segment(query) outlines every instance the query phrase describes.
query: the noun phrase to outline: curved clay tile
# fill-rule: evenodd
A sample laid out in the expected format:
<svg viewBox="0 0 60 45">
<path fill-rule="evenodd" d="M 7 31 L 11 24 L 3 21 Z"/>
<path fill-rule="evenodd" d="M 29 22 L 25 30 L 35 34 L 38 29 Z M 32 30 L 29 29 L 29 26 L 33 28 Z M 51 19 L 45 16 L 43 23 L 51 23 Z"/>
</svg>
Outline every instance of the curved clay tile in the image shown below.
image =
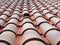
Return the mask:
<svg viewBox="0 0 60 45">
<path fill-rule="evenodd" d="M 35 18 L 43 16 L 39 13 L 35 13 L 34 15 L 34 19 Z"/>
<path fill-rule="evenodd" d="M 56 9 L 55 9 L 51 11 L 53 12 L 51 13 L 55 14 L 60 11 Z"/>
<path fill-rule="evenodd" d="M 0 20 L 0 27 L 3 27 L 3 24 L 6 22 L 4 20 Z"/>
<path fill-rule="evenodd" d="M 5 10 L 1 8 L 0 10 L 0 14 L 1 16 L 2 12 L 6 11 Z"/>
<path fill-rule="evenodd" d="M 19 16 L 20 12 L 18 11 L 14 11 L 13 14 L 18 14 Z"/>
<path fill-rule="evenodd" d="M 43 12 L 44 14 L 49 13 L 51 13 L 47 10 L 43 10 Z"/>
<path fill-rule="evenodd" d="M 45 22 L 43 21 L 47 22 L 44 18 L 40 17 L 36 18 L 37 24 L 41 23 L 39 22 Z"/>
<path fill-rule="evenodd" d="M 7 18 L 7 16 L 6 15 L 2 15 L 1 17 L 0 15 L 0 19 L 1 23 L 0 21 L 0 27 L 4 27 L 3 26 Z"/>
<path fill-rule="evenodd" d="M 13 31 L 15 34 L 17 30 L 17 26 L 13 24 L 9 24 L 1 31 L 5 31 L 5 30 L 9 31 Z"/>
<path fill-rule="evenodd" d="M 60 17 L 60 11 L 56 13 L 58 14 L 57 15 Z"/>
<path fill-rule="evenodd" d="M 30 7 L 29 5 L 30 9 L 35 6 L 31 4 L 30 3 Z"/>
<path fill-rule="evenodd" d="M 23 19 L 22 24 L 26 22 L 32 22 L 30 18 L 29 20 L 29 16 L 28 18 L 24 18 L 24 21 Z"/>
<path fill-rule="evenodd" d="M 36 9 L 36 7 L 32 7 L 31 10 L 31 11 L 35 9 Z"/>
<path fill-rule="evenodd" d="M 5 20 L 6 22 L 7 16 L 5 15 L 1 15 L 0 18 Z"/>
<path fill-rule="evenodd" d="M 7 5 L 5 6 L 0 7 L 3 9 L 6 9 Z"/>
<path fill-rule="evenodd" d="M 22 25 L 22 32 L 27 29 L 31 28 L 35 29 L 33 24 L 31 20 L 29 18 L 25 18 L 22 23 L 23 27 Z"/>
<path fill-rule="evenodd" d="M 60 28 L 60 19 L 55 17 L 54 19 L 54 17 L 50 19 L 56 26 Z"/>
<path fill-rule="evenodd" d="M 51 17 L 56 16 L 50 13 L 49 13 L 44 16 L 48 17 L 46 18 L 50 20 Z"/>
<path fill-rule="evenodd" d="M 22 45 L 33 45 L 31 44 L 36 45 L 45 45 L 47 44 L 43 41 L 42 37 L 35 31 L 33 30 L 29 30 L 27 31 L 23 34 L 22 41 Z M 26 34 L 27 34 L 27 35 L 26 36 Z"/>
<path fill-rule="evenodd" d="M 46 8 L 48 8 L 52 5 L 47 5 Z"/>
<path fill-rule="evenodd" d="M 7 31 L 0 34 L 0 44 L 3 45 L 13 45 L 15 40 L 15 35 L 11 32 Z"/>
<path fill-rule="evenodd" d="M 45 8 L 43 7 L 41 7 L 40 10 L 41 11 L 45 10 Z"/>
<path fill-rule="evenodd" d="M 35 4 L 39 4 L 36 6 L 40 6 L 40 3 L 38 2 Z"/>
<path fill-rule="evenodd" d="M 5 14 L 9 16 L 11 12 L 7 11 L 6 11 L 2 14 Z"/>
<path fill-rule="evenodd" d="M 10 8 L 6 9 L 6 10 L 11 12 L 12 14 L 13 10 Z"/>
<path fill-rule="evenodd" d="M 54 30 L 49 32 L 46 34 L 46 36 L 51 43 L 53 45 L 59 45 L 60 43 L 60 34 L 59 36 L 60 32 L 56 30 Z M 51 40 L 52 40 L 52 41 L 51 42 Z"/>
<path fill-rule="evenodd" d="M 12 23 L 10 22 L 17 24 L 18 20 L 13 18 L 14 19 L 10 19 L 8 23 Z"/>
<path fill-rule="evenodd" d="M 39 12 L 39 11 L 35 9 L 36 10 L 32 10 L 31 14 L 34 15 L 34 14 Z"/>
<path fill-rule="evenodd" d="M 19 16 L 16 14 L 14 14 L 10 17 L 13 18 L 17 18 L 19 21 Z"/>
<path fill-rule="evenodd" d="M 16 11 L 21 11 L 18 7 L 17 5 L 15 11 L 18 10 Z M 19 7 L 20 7 L 20 6 L 19 5 Z"/>
<path fill-rule="evenodd" d="M 23 8 L 19 6 L 21 5 L 17 5 L 16 9 L 17 7 L 17 9 L 21 9 Z"/>
<path fill-rule="evenodd" d="M 29 17 L 29 12 L 27 11 L 23 11 L 22 15 L 28 15 Z"/>
<path fill-rule="evenodd" d="M 37 7 L 39 8 L 37 9 L 39 9 L 43 6 L 41 5 Z"/>
</svg>

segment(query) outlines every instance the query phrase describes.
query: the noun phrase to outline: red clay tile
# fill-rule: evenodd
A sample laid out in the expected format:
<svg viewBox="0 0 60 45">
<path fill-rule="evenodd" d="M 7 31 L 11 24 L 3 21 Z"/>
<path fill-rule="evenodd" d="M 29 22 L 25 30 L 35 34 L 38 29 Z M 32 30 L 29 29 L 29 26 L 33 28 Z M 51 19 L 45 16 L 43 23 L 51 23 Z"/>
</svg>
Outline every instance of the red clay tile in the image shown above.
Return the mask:
<svg viewBox="0 0 60 45">
<path fill-rule="evenodd" d="M 26 31 L 23 35 L 22 40 L 22 42 L 23 40 L 22 45 L 33 45 L 31 44 L 36 45 L 43 45 L 47 44 L 43 41 L 42 37 L 35 31 L 33 30 L 30 30 Z M 41 41 L 42 39 L 42 43 Z M 26 36 L 26 34 L 27 34 L 27 35 Z M 44 42 L 44 43 L 43 44 L 43 42 Z"/>
<path fill-rule="evenodd" d="M 15 35 L 11 32 L 7 31 L 0 34 L 0 45 L 13 45 L 15 39 Z"/>
</svg>

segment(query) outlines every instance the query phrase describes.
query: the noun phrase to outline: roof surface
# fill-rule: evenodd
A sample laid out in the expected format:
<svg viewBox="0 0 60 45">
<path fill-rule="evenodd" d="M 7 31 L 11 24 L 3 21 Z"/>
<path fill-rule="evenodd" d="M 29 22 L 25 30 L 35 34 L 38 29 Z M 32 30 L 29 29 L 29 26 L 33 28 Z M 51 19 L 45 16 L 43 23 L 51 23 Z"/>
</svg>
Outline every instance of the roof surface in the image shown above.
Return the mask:
<svg viewBox="0 0 60 45">
<path fill-rule="evenodd" d="M 10 2 L 5 0 L 5 4 L 4 1 L 0 4 L 1 5 L 2 5 L 0 9 L 0 45 L 60 45 L 60 1 L 56 0 L 51 0 L 53 1 L 49 0 L 12 0 L 14 1 L 11 0 Z M 3 6 L 2 4 L 3 2 Z"/>
</svg>

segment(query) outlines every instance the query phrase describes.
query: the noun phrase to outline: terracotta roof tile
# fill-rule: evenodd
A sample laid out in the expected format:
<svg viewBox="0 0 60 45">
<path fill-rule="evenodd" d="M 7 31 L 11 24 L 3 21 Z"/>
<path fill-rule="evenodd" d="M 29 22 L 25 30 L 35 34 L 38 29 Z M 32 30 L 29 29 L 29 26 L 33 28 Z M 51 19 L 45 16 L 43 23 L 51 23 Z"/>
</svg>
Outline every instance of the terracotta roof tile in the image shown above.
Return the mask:
<svg viewBox="0 0 60 45">
<path fill-rule="evenodd" d="M 0 2 L 0 45 L 60 45 L 60 1 L 54 0 L 0 0 L 1 4 Z"/>
</svg>

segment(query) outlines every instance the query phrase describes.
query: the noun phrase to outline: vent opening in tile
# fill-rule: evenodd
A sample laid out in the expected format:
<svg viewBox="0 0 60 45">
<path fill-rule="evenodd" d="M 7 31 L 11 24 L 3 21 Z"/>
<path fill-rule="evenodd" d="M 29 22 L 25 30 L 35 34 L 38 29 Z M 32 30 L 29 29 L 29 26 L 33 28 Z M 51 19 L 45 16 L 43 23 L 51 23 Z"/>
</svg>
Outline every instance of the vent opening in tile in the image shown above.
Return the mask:
<svg viewBox="0 0 60 45">
<path fill-rule="evenodd" d="M 26 16 L 30 16 L 27 12 L 26 14 L 25 12 L 24 17 Z"/>
<path fill-rule="evenodd" d="M 60 45 L 60 41 L 56 44 L 59 45 Z"/>
</svg>

